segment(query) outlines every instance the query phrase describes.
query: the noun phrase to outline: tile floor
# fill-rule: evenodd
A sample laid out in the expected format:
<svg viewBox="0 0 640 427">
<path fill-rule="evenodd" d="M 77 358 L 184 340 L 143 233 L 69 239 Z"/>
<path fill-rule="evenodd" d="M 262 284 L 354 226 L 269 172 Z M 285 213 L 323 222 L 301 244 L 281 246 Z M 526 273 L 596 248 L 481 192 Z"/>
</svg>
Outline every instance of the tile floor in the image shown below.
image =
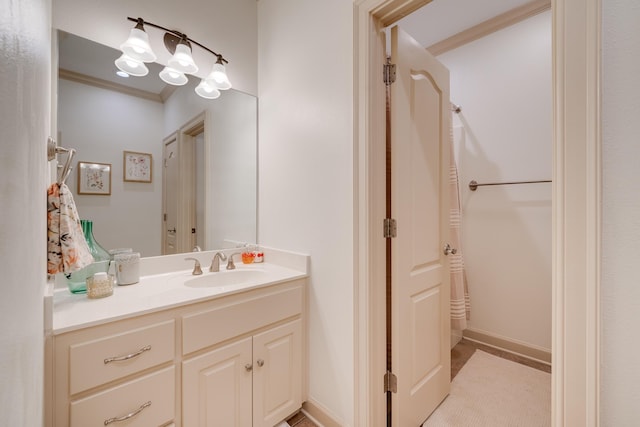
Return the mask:
<svg viewBox="0 0 640 427">
<path fill-rule="evenodd" d="M 287 420 L 287 422 L 290 426 L 301 427 L 317 427 L 316 424 L 311 421 L 305 417 L 305 415 L 301 412 L 299 412 L 292 417 Z"/>
<path fill-rule="evenodd" d="M 451 351 L 451 378 L 453 379 L 455 376 L 470 358 L 477 348 L 491 354 L 547 372 L 551 373 L 551 366 L 540 362 L 535 361 L 501 350 L 481 344 L 473 342 L 463 338 Z M 318 427 L 300 412 L 293 416 L 287 421 L 290 426 L 301 427 Z"/>
<path fill-rule="evenodd" d="M 544 363 L 535 361 L 521 356 L 468 340 L 464 338 L 451 350 L 451 378 L 453 379 L 462 367 L 469 359 L 477 348 L 478 349 L 497 356 L 549 373 L 551 372 L 551 366 Z"/>
</svg>

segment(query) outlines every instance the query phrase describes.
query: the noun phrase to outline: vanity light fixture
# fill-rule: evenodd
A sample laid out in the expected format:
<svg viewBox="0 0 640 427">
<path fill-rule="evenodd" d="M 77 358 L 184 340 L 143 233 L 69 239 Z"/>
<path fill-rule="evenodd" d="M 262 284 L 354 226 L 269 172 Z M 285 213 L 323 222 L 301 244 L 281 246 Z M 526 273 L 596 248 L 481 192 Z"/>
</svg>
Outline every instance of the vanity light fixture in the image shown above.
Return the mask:
<svg viewBox="0 0 640 427">
<path fill-rule="evenodd" d="M 144 25 L 150 26 L 165 31 L 164 38 L 164 44 L 166 49 L 173 54 L 167 65 L 159 74 L 161 79 L 170 85 L 185 85 L 188 80 L 186 74 L 195 74 L 199 68 L 193 59 L 191 45 L 192 43 L 213 54 L 217 59 L 210 74 L 203 78 L 194 91 L 200 96 L 209 99 L 214 99 L 220 97 L 220 90 L 226 90 L 232 87 L 226 73 L 225 64 L 229 62 L 221 55 L 192 39 L 188 38 L 186 34 L 157 25 L 140 18 L 127 17 L 131 21 L 136 22 L 136 26 L 132 29 L 128 39 L 120 47 L 123 55 L 115 61 L 116 66 L 122 71 L 133 76 L 144 76 L 149 72 L 143 62 L 154 62 L 157 58 L 153 52 L 149 43 L 149 38 L 144 29 Z"/>
</svg>

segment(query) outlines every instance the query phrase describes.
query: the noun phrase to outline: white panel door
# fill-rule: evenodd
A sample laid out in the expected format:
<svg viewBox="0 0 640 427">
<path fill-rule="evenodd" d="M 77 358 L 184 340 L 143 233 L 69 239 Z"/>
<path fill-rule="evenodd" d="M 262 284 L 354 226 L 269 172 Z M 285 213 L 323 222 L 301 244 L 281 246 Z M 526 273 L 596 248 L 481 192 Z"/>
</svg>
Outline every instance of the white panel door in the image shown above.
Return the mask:
<svg viewBox="0 0 640 427">
<path fill-rule="evenodd" d="M 253 427 L 272 427 L 301 407 L 302 364 L 301 341 L 301 320 L 295 320 L 257 335 L 253 338 L 254 384 L 253 396 L 254 400 L 254 416 Z"/>
<path fill-rule="evenodd" d="M 392 259 L 392 370 L 397 378 L 397 392 L 392 395 L 392 421 L 394 427 L 411 427 L 420 425 L 448 394 L 450 387 L 450 374 L 449 265 L 443 249 L 448 237 L 448 195 L 450 99 L 449 101 L 449 71 L 407 34 L 395 26 L 391 31 L 391 60 L 396 66 L 396 81 L 391 86 L 391 172 L 392 192 L 391 201 L 392 217 L 397 220 L 397 237 L 392 239 L 391 255 Z"/>
<path fill-rule="evenodd" d="M 221 348 L 183 362 L 183 388 L 182 393 L 183 427 L 252 427 L 252 339 L 249 337 Z"/>
</svg>

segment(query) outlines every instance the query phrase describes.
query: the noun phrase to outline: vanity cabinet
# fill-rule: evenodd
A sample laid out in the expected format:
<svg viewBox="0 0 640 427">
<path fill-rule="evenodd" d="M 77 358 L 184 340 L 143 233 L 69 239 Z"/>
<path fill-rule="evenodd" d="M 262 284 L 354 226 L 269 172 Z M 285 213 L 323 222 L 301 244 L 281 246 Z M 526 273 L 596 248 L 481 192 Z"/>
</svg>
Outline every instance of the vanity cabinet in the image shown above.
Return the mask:
<svg viewBox="0 0 640 427">
<path fill-rule="evenodd" d="M 128 416 L 126 425 L 143 427 L 171 425 L 175 417 L 176 385 L 175 350 L 176 320 L 167 313 L 109 323 L 68 333 L 53 337 L 54 361 L 52 406 L 54 426 L 84 427 L 122 424 Z"/>
<path fill-rule="evenodd" d="M 213 426 L 260 427 L 272 427 L 292 413 L 299 409 L 302 403 L 301 398 L 302 371 L 301 320 L 297 319 L 250 337 L 235 341 L 222 347 L 183 362 L 183 419 L 185 427 Z"/>
<path fill-rule="evenodd" d="M 112 425 L 197 427 L 202 426 L 273 426 L 298 410 L 304 399 L 304 321 L 305 280 L 292 281 L 268 286 L 124 319 L 53 335 L 50 342 L 53 356 L 52 371 L 46 399 L 52 416 L 44 425 L 55 427 L 82 427 Z"/>
</svg>

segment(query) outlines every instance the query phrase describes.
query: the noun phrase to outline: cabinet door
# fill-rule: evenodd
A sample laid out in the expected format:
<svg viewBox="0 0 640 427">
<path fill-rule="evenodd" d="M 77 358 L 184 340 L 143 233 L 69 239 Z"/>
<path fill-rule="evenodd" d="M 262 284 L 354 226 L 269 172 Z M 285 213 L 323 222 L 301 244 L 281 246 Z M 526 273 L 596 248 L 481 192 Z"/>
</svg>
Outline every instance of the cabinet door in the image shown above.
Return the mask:
<svg viewBox="0 0 640 427">
<path fill-rule="evenodd" d="M 246 338 L 205 354 L 193 358 L 183 363 L 183 427 L 251 427 L 252 401 L 251 391 L 252 387 L 252 343 L 251 338 Z"/>
<path fill-rule="evenodd" d="M 298 319 L 254 336 L 253 341 L 253 359 L 254 363 L 253 390 L 254 406 L 253 427 L 272 427 L 289 415 L 301 407 L 302 358 L 301 321 Z"/>
</svg>

